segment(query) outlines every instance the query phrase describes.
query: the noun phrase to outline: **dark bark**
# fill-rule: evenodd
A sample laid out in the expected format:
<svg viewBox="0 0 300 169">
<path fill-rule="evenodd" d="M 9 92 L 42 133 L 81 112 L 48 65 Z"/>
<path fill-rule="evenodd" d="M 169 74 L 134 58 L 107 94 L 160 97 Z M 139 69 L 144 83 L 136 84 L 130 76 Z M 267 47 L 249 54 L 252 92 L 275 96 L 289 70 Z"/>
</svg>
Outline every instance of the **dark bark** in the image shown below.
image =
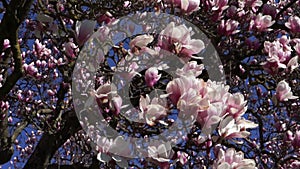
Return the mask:
<svg viewBox="0 0 300 169">
<path fill-rule="evenodd" d="M 60 130 L 55 133 L 51 134 L 52 133 L 45 133 L 40 140 L 33 153 L 30 157 L 25 166 L 24 165 L 24 169 L 31 169 L 35 168 L 38 169 L 42 169 L 47 168 L 51 159 L 60 146 L 64 143 L 75 133 L 81 129 L 80 123 L 79 122 L 74 111 L 70 111 L 65 113 L 62 115 L 62 120 L 63 126 Z"/>
<path fill-rule="evenodd" d="M 3 43 L 4 39 L 9 39 L 11 47 L 12 56 L 15 64 L 13 73 L 6 78 L 5 82 L 0 89 L 0 98 L 1 100 L 7 96 L 7 95 L 15 85 L 18 80 L 22 77 L 23 73 L 22 63 L 22 59 L 20 47 L 18 40 L 18 29 L 20 25 L 24 20 L 28 13 L 33 2 L 33 0 L 12 0 L 9 5 L 5 4 L 3 5 L 7 6 L 6 11 L 0 24 L 0 51 L 3 47 Z M 0 120 L 0 164 L 3 164 L 9 161 L 14 151 L 12 144 L 12 139 L 8 132 L 8 127 L 7 118 L 8 114 L 7 111 L 0 110 L 0 117 L 5 117 Z"/>
</svg>

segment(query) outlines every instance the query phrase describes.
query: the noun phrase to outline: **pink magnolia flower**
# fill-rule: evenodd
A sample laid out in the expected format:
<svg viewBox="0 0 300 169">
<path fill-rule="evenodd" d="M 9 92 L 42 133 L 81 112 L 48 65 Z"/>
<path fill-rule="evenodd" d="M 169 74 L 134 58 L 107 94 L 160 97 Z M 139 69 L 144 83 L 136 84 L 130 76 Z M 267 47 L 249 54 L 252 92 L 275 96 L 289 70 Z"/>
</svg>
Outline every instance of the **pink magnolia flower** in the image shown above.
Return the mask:
<svg viewBox="0 0 300 169">
<path fill-rule="evenodd" d="M 206 110 L 202 108 L 198 111 L 197 121 L 201 126 L 201 133 L 206 136 L 209 136 L 216 128 L 218 124 L 221 120 L 222 119 L 221 114 L 223 112 L 224 106 L 222 102 L 219 102 L 215 103 L 209 104 L 207 109 Z"/>
<path fill-rule="evenodd" d="M 111 37 L 110 27 L 109 29 L 109 27 L 104 25 L 104 26 L 99 27 L 98 30 L 94 33 L 93 34 L 90 38 L 96 38 L 100 40 L 102 42 L 109 41 Z"/>
<path fill-rule="evenodd" d="M 212 102 L 224 102 L 227 100 L 228 96 L 228 94 L 229 86 L 222 84 L 224 83 L 219 83 L 214 81 L 208 80 L 207 82 L 207 86 L 205 90 L 204 90 L 202 94 L 205 95 L 204 97 L 209 99 Z"/>
<path fill-rule="evenodd" d="M 299 168 L 300 166 L 300 161 L 293 161 L 290 165 L 291 168 Z M 299 1 L 299 3 L 300 3 L 300 2 Z"/>
<path fill-rule="evenodd" d="M 238 33 L 240 31 L 238 30 L 237 29 L 239 25 L 239 22 L 234 20 L 229 19 L 229 21 L 228 19 L 225 23 L 225 20 L 221 20 L 221 22 L 219 26 L 218 27 L 218 32 L 219 34 L 227 36 Z"/>
<path fill-rule="evenodd" d="M 76 54 L 79 50 L 77 46 L 72 42 L 67 42 L 69 43 L 65 43 L 64 46 L 65 51 L 67 56 L 71 58 L 75 58 L 76 56 Z"/>
<path fill-rule="evenodd" d="M 56 92 L 50 89 L 49 90 L 48 88 L 47 93 L 49 96 L 53 96 L 57 93 Z"/>
<path fill-rule="evenodd" d="M 259 31 L 266 31 L 271 30 L 267 28 L 271 26 L 276 22 L 274 21 L 272 21 L 272 17 L 269 15 L 262 15 L 260 12 L 255 18 L 254 20 L 251 20 L 250 25 L 250 29 L 256 28 Z"/>
<path fill-rule="evenodd" d="M 213 0 L 208 2 L 211 3 L 212 9 L 214 11 L 219 11 L 217 12 L 221 13 L 226 9 L 228 8 L 228 0 Z"/>
<path fill-rule="evenodd" d="M 274 57 L 273 58 L 269 58 L 268 57 L 267 62 L 263 62 L 262 64 L 265 71 L 272 75 L 274 75 L 278 73 L 278 69 L 281 68 L 286 68 L 286 65 L 281 63 L 280 62 L 278 58 Z"/>
<path fill-rule="evenodd" d="M 36 77 L 38 73 L 38 69 L 35 67 L 34 62 L 30 63 L 29 65 L 25 63 L 23 66 L 24 69 L 26 73 L 34 77 Z"/>
<path fill-rule="evenodd" d="M 121 97 L 117 95 L 117 96 L 112 97 L 111 100 L 110 104 L 109 104 L 111 109 L 115 114 L 119 114 L 121 109 L 122 103 L 122 99 Z"/>
<path fill-rule="evenodd" d="M 8 101 L 0 101 L 0 107 L 2 111 L 5 111 L 9 109 L 10 105 Z"/>
<path fill-rule="evenodd" d="M 0 74 L 0 87 L 2 87 L 1 81 L 2 83 L 3 80 L 3 76 L 4 75 Z"/>
<path fill-rule="evenodd" d="M 102 162 L 110 162 L 108 161 L 114 160 L 118 166 L 119 166 L 122 168 L 128 168 L 128 161 L 124 157 L 131 153 L 130 147 L 130 143 L 123 138 L 123 136 L 119 136 L 114 139 L 107 139 L 109 138 L 99 136 L 97 139 L 97 144 L 99 153 L 97 155 L 97 159 Z"/>
<path fill-rule="evenodd" d="M 227 111 L 225 112 L 229 113 L 229 115 L 233 116 L 235 119 L 240 117 L 246 112 L 247 108 L 246 103 L 247 103 L 244 99 L 244 95 L 243 95 L 240 93 L 236 93 L 234 94 L 230 94 L 226 102 L 227 107 Z"/>
<path fill-rule="evenodd" d="M 204 69 L 204 65 L 202 64 L 198 65 L 196 61 L 191 61 L 187 63 L 186 63 L 183 68 L 179 69 L 176 70 L 176 74 L 179 76 L 187 76 L 191 75 L 196 77 L 200 75 Z"/>
<path fill-rule="evenodd" d="M 130 79 L 131 81 L 133 77 L 137 75 L 141 76 L 140 73 L 137 72 L 137 70 L 139 67 L 137 63 L 135 62 L 131 62 L 129 66 L 124 69 L 126 70 L 118 70 L 117 75 L 120 77 L 121 83 L 126 84 L 126 82 L 130 81 Z M 119 63 L 121 63 L 126 60 L 123 60 Z"/>
<path fill-rule="evenodd" d="M 79 46 L 82 46 L 89 38 L 94 32 L 95 24 L 96 26 L 96 21 L 86 20 L 82 20 L 84 21 L 77 21 L 76 24 L 76 37 L 77 35 L 76 39 Z"/>
<path fill-rule="evenodd" d="M 297 43 L 296 44 L 294 47 L 295 50 L 298 55 L 300 55 L 300 41 Z"/>
<path fill-rule="evenodd" d="M 213 165 L 213 169 L 243 169 L 245 168 L 250 169 L 254 169 L 256 168 L 255 161 L 251 159 L 244 159 L 244 155 L 243 152 L 235 152 L 237 151 L 233 148 L 230 148 L 225 151 L 222 149 L 221 148 L 218 152 L 217 159 L 214 163 Z"/>
<path fill-rule="evenodd" d="M 120 113 L 121 108 L 122 104 L 122 100 L 120 96 L 115 92 L 117 91 L 113 91 L 112 86 L 111 84 L 105 84 L 101 86 L 93 93 L 95 95 L 96 99 L 97 102 L 99 106 L 101 106 L 107 104 L 112 112 L 117 115 Z"/>
<path fill-rule="evenodd" d="M 289 43 L 290 43 L 290 41 L 286 36 L 282 36 L 282 37 L 273 42 L 266 41 L 264 44 L 264 51 L 268 53 L 268 57 L 266 62 L 262 63 L 262 64 L 267 72 L 271 74 L 275 74 L 277 73 L 279 68 L 286 68 L 291 56 L 292 49 Z"/>
<path fill-rule="evenodd" d="M 161 48 L 179 55 L 180 56 L 188 58 L 191 58 L 193 54 L 197 54 L 205 48 L 204 44 L 202 40 L 198 39 L 191 39 L 192 33 L 190 29 L 189 29 L 184 25 L 175 26 L 175 22 L 171 22 L 160 34 L 159 41 L 158 39 L 158 44 Z"/>
<path fill-rule="evenodd" d="M 293 70 L 299 67 L 298 60 L 298 56 L 296 56 L 291 59 L 290 60 L 287 65 L 287 67 L 290 67 L 290 71 L 293 72 Z"/>
<path fill-rule="evenodd" d="M 179 161 L 182 165 L 186 164 L 188 160 L 188 156 L 189 157 L 187 153 L 178 151 L 177 153 L 177 157 Z"/>
<path fill-rule="evenodd" d="M 51 50 L 47 48 L 46 47 L 46 46 L 41 43 L 38 39 L 36 39 L 34 44 L 33 47 L 34 54 L 40 59 L 45 59 L 49 58 L 51 54 Z"/>
<path fill-rule="evenodd" d="M 130 7 L 131 3 L 130 1 L 124 1 L 124 5 L 123 5 L 125 8 Z"/>
<path fill-rule="evenodd" d="M 10 43 L 9 39 L 4 39 L 3 46 L 3 48 L 4 50 L 10 47 Z"/>
<path fill-rule="evenodd" d="M 150 145 L 148 148 L 148 153 L 149 157 L 150 157 L 155 160 L 161 163 L 168 162 L 169 162 L 172 157 L 174 153 L 171 147 L 170 143 L 164 143 L 166 144 L 154 145 Z"/>
<path fill-rule="evenodd" d="M 131 42 L 129 44 L 130 47 L 132 52 L 136 54 L 139 54 L 138 50 L 143 48 L 145 47 L 154 40 L 154 39 L 152 35 L 145 35 L 147 34 L 138 36 L 131 40 Z"/>
<path fill-rule="evenodd" d="M 143 116 L 144 116 L 148 125 L 153 126 L 157 123 L 156 122 L 162 118 L 167 115 L 166 109 L 160 104 L 158 98 L 154 98 L 150 103 L 150 99 L 148 95 L 146 95 L 146 98 L 142 97 L 140 99 L 140 107 L 142 115 Z"/>
<path fill-rule="evenodd" d="M 199 96 L 203 97 L 203 89 L 206 85 L 206 83 L 201 79 L 197 79 L 196 77 L 192 76 L 182 76 L 179 78 L 177 78 L 168 83 L 166 90 L 169 95 L 169 97 L 174 105 L 177 105 L 178 101 L 181 96 L 189 91 L 189 89 L 193 89 L 197 92 Z"/>
<path fill-rule="evenodd" d="M 252 128 L 256 128 L 258 125 L 250 121 L 240 118 L 236 120 L 232 117 L 231 116 L 227 116 L 225 119 L 221 120 L 220 124 L 219 125 L 219 131 L 218 129 L 219 135 L 223 138 L 229 139 L 238 138 L 245 138 L 249 136 L 251 134 L 246 129 Z"/>
<path fill-rule="evenodd" d="M 258 7 L 259 7 L 263 4 L 262 0 L 245 0 L 245 4 L 247 7 L 251 7 L 254 12 L 256 12 Z"/>
<path fill-rule="evenodd" d="M 103 21 L 105 24 L 108 24 L 114 20 L 114 19 L 111 13 L 110 12 L 106 12 L 106 13 L 97 17 L 97 22 L 100 24 L 102 24 Z"/>
<path fill-rule="evenodd" d="M 203 110 L 206 110 L 209 105 L 209 103 L 207 99 L 202 99 L 200 95 L 199 97 L 199 91 L 191 88 L 181 95 L 177 104 L 177 107 L 180 111 L 180 118 L 186 120 L 186 121 L 190 120 L 190 122 L 196 120 L 197 114 L 199 110 L 199 108 Z"/>
<path fill-rule="evenodd" d="M 285 26 L 291 30 L 291 31 L 295 33 L 299 33 L 300 31 L 300 18 L 297 16 L 290 16 L 288 20 L 289 21 L 285 23 Z"/>
<path fill-rule="evenodd" d="M 161 78 L 161 74 L 159 74 L 158 69 L 156 67 L 152 67 L 148 69 L 145 73 L 145 80 L 148 87 L 153 87 L 159 80 Z"/>
<path fill-rule="evenodd" d="M 276 90 L 276 98 L 280 101 L 287 101 L 289 99 L 294 99 L 298 98 L 297 96 L 293 96 L 293 94 L 291 90 L 291 88 L 288 83 L 284 80 L 280 81 L 277 85 Z"/>
<path fill-rule="evenodd" d="M 177 6 L 179 6 L 184 13 L 188 13 L 189 14 L 195 11 L 199 10 L 200 0 L 169 0 L 169 2 L 173 3 Z"/>
<path fill-rule="evenodd" d="M 292 145 L 295 147 L 300 147 L 300 131 L 296 131 L 295 136 L 292 142 Z"/>
</svg>

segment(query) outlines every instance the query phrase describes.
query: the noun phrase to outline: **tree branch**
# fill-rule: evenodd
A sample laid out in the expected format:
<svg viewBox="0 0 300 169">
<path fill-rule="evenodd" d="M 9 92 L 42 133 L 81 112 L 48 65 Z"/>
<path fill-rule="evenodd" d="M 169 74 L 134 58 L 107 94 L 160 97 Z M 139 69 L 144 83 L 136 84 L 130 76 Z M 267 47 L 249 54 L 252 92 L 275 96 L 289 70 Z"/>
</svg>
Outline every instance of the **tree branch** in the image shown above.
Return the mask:
<svg viewBox="0 0 300 169">
<path fill-rule="evenodd" d="M 7 8 L 2 20 L 0 24 L 0 50 L 3 50 L 3 45 L 4 39 L 9 39 L 11 47 L 12 55 L 15 64 L 14 67 L 14 71 L 6 79 L 3 85 L 0 89 L 0 97 L 1 99 L 5 98 L 10 91 L 19 79 L 23 74 L 22 63 L 22 59 L 20 47 L 18 40 L 18 30 L 19 26 L 23 21 L 29 12 L 31 4 L 33 3 L 33 0 L 12 0 Z M 11 144 L 12 140 L 8 132 L 7 116 L 8 112 L 6 111 L 0 111 L 0 117 L 6 117 L 2 119 L 0 123 L 1 130 L 0 135 L 0 164 L 8 162 L 13 154 L 13 148 Z M 14 138 L 18 137 L 15 134 Z M 18 130 L 16 133 L 20 133 Z"/>
<path fill-rule="evenodd" d="M 48 165 L 51 159 L 59 147 L 69 138 L 75 133 L 81 129 L 81 127 L 77 118 L 74 110 L 66 112 L 62 115 L 62 123 L 64 123 L 62 129 L 53 134 L 47 133 L 43 134 L 43 135 L 35 149 L 35 150 L 29 159 L 24 167 L 24 169 L 28 169 L 37 168 L 42 169 L 47 168 Z"/>
</svg>

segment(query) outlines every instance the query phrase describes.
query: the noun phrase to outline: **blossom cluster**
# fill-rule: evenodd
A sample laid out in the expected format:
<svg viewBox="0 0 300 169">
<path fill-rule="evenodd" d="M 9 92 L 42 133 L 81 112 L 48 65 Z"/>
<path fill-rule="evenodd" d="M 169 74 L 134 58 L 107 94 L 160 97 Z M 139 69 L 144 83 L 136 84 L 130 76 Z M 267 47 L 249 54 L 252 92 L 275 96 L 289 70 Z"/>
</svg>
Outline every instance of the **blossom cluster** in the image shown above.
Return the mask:
<svg viewBox="0 0 300 169">
<path fill-rule="evenodd" d="M 191 123 L 199 124 L 201 128 L 201 132 L 196 140 L 194 140 L 197 144 L 201 144 L 207 141 L 213 141 L 217 142 L 223 139 L 232 140 L 238 143 L 243 143 L 235 139 L 247 138 L 251 133 L 246 130 L 258 127 L 254 122 L 247 120 L 243 117 L 247 109 L 247 102 L 241 93 L 230 94 L 228 86 L 222 83 L 209 80 L 207 82 L 202 79 L 197 78 L 202 73 L 205 68 L 204 64 L 200 64 L 190 59 L 197 59 L 202 58 L 197 56 L 205 47 L 203 41 L 199 39 L 192 39 L 193 32 L 184 25 L 177 26 L 173 21 L 167 25 L 165 29 L 159 34 L 157 44 L 153 49 L 146 45 L 154 41 L 154 36 L 146 34 L 137 36 L 130 41 L 129 46 L 128 54 L 132 57 L 150 53 L 155 58 L 160 56 L 161 51 L 167 51 L 176 54 L 186 64 L 181 68 L 177 68 L 174 79 L 168 82 L 166 89 L 166 94 L 150 99 L 149 95 L 144 96 L 140 96 L 139 105 L 140 112 L 138 118 L 143 119 L 150 126 L 154 126 L 158 124 L 169 125 L 161 119 L 163 119 L 168 116 L 168 111 L 170 104 L 176 107 L 179 111 L 182 117 L 188 117 L 192 119 Z M 105 111 L 117 115 L 128 105 L 122 105 L 122 99 L 116 92 L 112 90 L 112 84 L 108 83 L 99 87 L 95 92 L 95 94 L 98 104 L 105 107 Z M 175 154 L 167 148 L 169 145 L 163 144 L 157 147 L 153 145 L 149 146 L 148 152 L 150 157 L 162 167 L 168 166 L 170 160 Z M 161 72 L 162 67 L 153 66 L 146 69 L 144 77 L 145 86 L 152 88 L 159 82 L 162 76 Z M 241 151 L 229 158 L 235 158 L 236 165 L 243 166 L 249 166 L 249 168 L 255 168 L 255 163 L 251 160 L 243 159 Z M 129 66 L 127 79 L 131 79 L 135 75 L 140 74 L 136 71 L 139 66 L 139 61 L 133 63 Z M 177 152 L 177 159 L 180 163 L 185 164 L 188 158 L 188 154 L 181 152 Z M 98 157 L 102 162 L 104 158 L 112 159 L 107 156 L 108 151 L 100 150 Z M 219 162 L 221 166 L 228 166 L 231 162 L 224 163 L 219 152 L 220 157 Z M 171 102 L 167 104 L 162 99 L 169 98 Z M 230 148 L 227 153 L 232 155 Z"/>
<path fill-rule="evenodd" d="M 267 54 L 267 58 L 266 62 L 262 63 L 264 70 L 270 74 L 274 75 L 278 73 L 280 68 L 281 69 L 285 69 L 289 68 L 291 72 L 298 67 L 299 67 L 298 60 L 299 54 L 296 54 L 296 56 L 292 56 L 292 51 L 293 51 L 292 47 L 297 51 L 298 51 L 299 41 L 298 39 L 294 39 L 292 40 L 284 34 L 283 36 L 279 38 L 272 42 L 269 41 L 265 41 L 264 45 L 264 49 Z M 296 45 L 291 45 L 294 44 Z"/>
</svg>

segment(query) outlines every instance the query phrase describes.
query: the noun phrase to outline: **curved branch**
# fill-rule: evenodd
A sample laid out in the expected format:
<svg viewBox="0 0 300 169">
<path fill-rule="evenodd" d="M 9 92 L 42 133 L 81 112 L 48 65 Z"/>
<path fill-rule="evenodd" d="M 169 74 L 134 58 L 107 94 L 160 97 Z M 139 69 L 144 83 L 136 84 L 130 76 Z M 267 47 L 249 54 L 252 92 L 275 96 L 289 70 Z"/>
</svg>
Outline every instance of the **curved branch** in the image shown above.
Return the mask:
<svg viewBox="0 0 300 169">
<path fill-rule="evenodd" d="M 25 163 L 24 169 L 28 169 L 37 168 L 42 169 L 47 168 L 51 159 L 59 147 L 69 138 L 74 134 L 81 129 L 81 127 L 77 118 L 74 110 L 66 112 L 62 115 L 62 123 L 64 123 L 62 129 L 53 134 L 49 133 L 45 133 L 40 140 L 33 153 L 30 157 L 26 164 Z"/>
</svg>

